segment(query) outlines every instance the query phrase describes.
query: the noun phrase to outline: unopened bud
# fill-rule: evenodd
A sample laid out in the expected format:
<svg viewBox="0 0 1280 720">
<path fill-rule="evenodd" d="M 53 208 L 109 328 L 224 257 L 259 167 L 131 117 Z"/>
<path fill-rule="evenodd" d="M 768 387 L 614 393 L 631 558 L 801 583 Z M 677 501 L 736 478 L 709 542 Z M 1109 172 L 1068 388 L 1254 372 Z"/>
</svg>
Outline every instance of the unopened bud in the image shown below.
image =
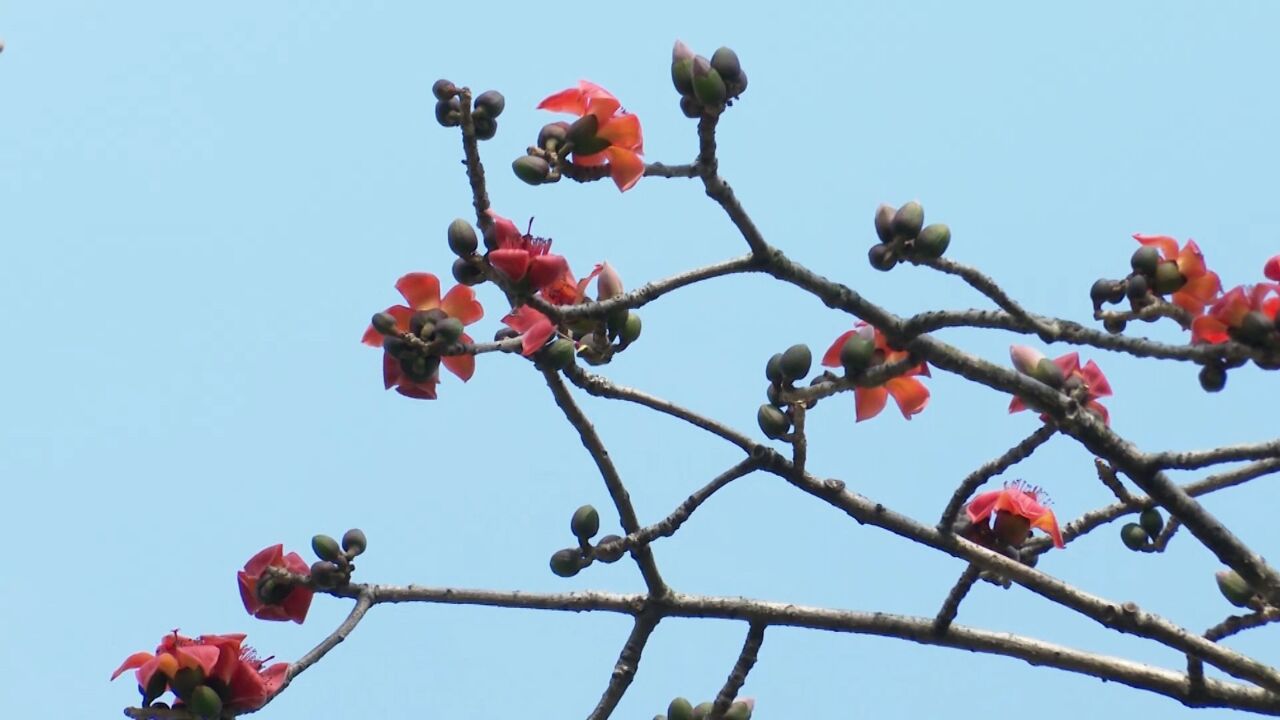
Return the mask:
<svg viewBox="0 0 1280 720">
<path fill-rule="evenodd" d="M 692 78 L 693 94 L 702 105 L 712 108 L 718 108 L 724 105 L 727 95 L 727 89 L 724 81 L 718 72 L 713 68 L 708 60 L 700 55 L 693 60 L 692 71 Z"/>
<path fill-rule="evenodd" d="M 547 180 L 551 169 L 549 164 L 544 158 L 528 155 L 517 158 L 512 164 L 513 173 L 522 181 L 530 185 L 538 185 L 543 183 Z"/>
<path fill-rule="evenodd" d="M 845 341 L 840 350 L 840 361 L 847 375 L 856 375 L 871 365 L 875 351 L 875 344 L 873 340 L 855 332 Z"/>
<path fill-rule="evenodd" d="M 342 575 L 341 568 L 336 563 L 322 560 L 313 563 L 310 569 L 310 575 L 313 585 L 320 589 L 331 589 L 336 587 L 342 581 Z"/>
<path fill-rule="evenodd" d="M 881 244 L 877 244 L 872 246 L 868 252 L 868 258 L 871 265 L 874 269 L 882 271 L 887 271 L 892 269 L 898 260 L 889 245 Z"/>
<path fill-rule="evenodd" d="M 446 99 L 442 99 L 437 102 L 435 106 L 435 116 L 439 124 L 444 127 L 453 127 L 460 124 L 460 112 L 461 106 L 460 102 L 456 96 Z"/>
<path fill-rule="evenodd" d="M 1149 537 L 1146 531 L 1141 525 L 1134 523 L 1126 523 L 1121 530 L 1121 539 L 1125 546 L 1131 550 L 1136 551 L 1140 550 L 1148 544 Z"/>
<path fill-rule="evenodd" d="M 896 212 L 891 223 L 892 231 L 895 237 L 916 238 L 919 234 L 924 224 L 924 210 L 920 202 L 913 200 L 900 207 Z"/>
<path fill-rule="evenodd" d="M 397 333 L 396 320 L 390 313 L 383 312 L 372 315 L 371 323 L 375 330 L 383 335 L 393 335 Z"/>
<path fill-rule="evenodd" d="M 1162 515 L 1159 510 L 1153 507 L 1143 509 L 1139 516 L 1139 523 L 1149 536 L 1153 538 L 1159 535 L 1164 526 L 1164 520 Z"/>
<path fill-rule="evenodd" d="M 1199 373 L 1199 381 L 1203 389 L 1207 392 L 1220 392 L 1225 386 L 1227 378 L 1227 371 L 1223 365 L 1216 363 L 1209 363 L 1202 367 Z"/>
<path fill-rule="evenodd" d="M 459 340 L 464 331 L 464 326 L 462 322 L 456 318 L 448 317 L 441 321 L 435 325 L 435 338 L 446 343 L 453 343 Z"/>
<path fill-rule="evenodd" d="M 1013 366 L 1021 373 L 1030 376 L 1034 376 L 1040 362 L 1045 359 L 1044 354 L 1032 347 L 1020 345 L 1012 345 L 1010 348 L 1010 355 Z"/>
<path fill-rule="evenodd" d="M 583 505 L 576 510 L 572 516 L 570 525 L 572 534 L 577 537 L 584 540 L 594 537 L 598 533 L 600 525 L 600 518 L 597 510 L 592 505 Z"/>
<path fill-rule="evenodd" d="M 714 52 L 710 60 L 711 67 L 715 69 L 726 83 L 732 83 L 738 80 L 741 74 L 741 64 L 736 52 L 727 47 L 721 47 Z"/>
<path fill-rule="evenodd" d="M 485 279 L 483 270 L 479 265 L 464 258 L 457 258 L 452 265 L 452 274 L 456 281 L 463 285 L 472 286 L 482 283 Z"/>
<path fill-rule="evenodd" d="M 1156 293 L 1162 295 L 1175 292 L 1182 288 L 1186 283 L 1186 279 L 1179 270 L 1177 264 L 1171 261 L 1166 261 L 1158 264 L 1155 271 L 1152 286 Z"/>
<path fill-rule="evenodd" d="M 782 355 L 780 362 L 780 366 L 783 374 L 786 379 L 793 382 L 802 379 L 807 376 L 811 368 L 812 360 L 812 355 L 808 346 L 803 344 L 797 344 L 788 348 Z"/>
<path fill-rule="evenodd" d="M 459 218 L 452 221 L 449 226 L 447 232 L 448 245 L 455 254 L 461 257 L 469 256 L 475 252 L 478 246 L 478 238 L 473 226 L 464 219 Z"/>
<path fill-rule="evenodd" d="M 545 149 L 552 149 L 553 142 L 556 146 L 563 145 L 567 139 L 569 123 L 562 121 L 557 121 L 543 126 L 540 131 L 537 140 L 538 147 Z"/>
<path fill-rule="evenodd" d="M 367 548 L 367 539 L 365 533 L 358 528 L 351 528 L 343 535 L 341 543 L 342 549 L 349 555 L 353 557 L 361 554 L 365 552 Z"/>
<path fill-rule="evenodd" d="M 874 217 L 874 224 L 877 235 L 879 239 L 882 243 L 890 243 L 893 239 L 892 221 L 897 209 L 887 204 L 880 204 L 877 208 Z"/>
<path fill-rule="evenodd" d="M 215 720 L 222 716 L 223 703 L 218 693 L 211 687 L 202 684 L 194 688 L 190 695 L 188 705 L 193 713 L 204 720 Z"/>
<path fill-rule="evenodd" d="M 671 76 L 674 87 L 682 95 L 689 95 L 693 94 L 692 67 L 695 55 L 691 49 L 678 39 L 673 47 L 671 69 Z"/>
<path fill-rule="evenodd" d="M 433 95 L 439 100 L 447 100 L 452 97 L 457 93 L 457 89 L 453 82 L 446 79 L 440 79 L 433 83 L 432 88 Z"/>
<path fill-rule="evenodd" d="M 607 563 L 613 563 L 620 559 L 626 553 L 621 544 L 622 538 L 617 535 L 610 534 L 600 538 L 595 550 L 595 557 L 602 562 Z M 616 549 L 605 549 L 607 548 L 614 548 L 616 543 Z"/>
<path fill-rule="evenodd" d="M 764 404 L 759 407 L 757 415 L 758 424 L 766 436 L 775 439 L 782 437 L 790 428 L 791 424 L 789 418 L 775 406 L 768 404 Z"/>
<path fill-rule="evenodd" d="M 574 343 L 566 338 L 558 338 L 543 350 L 541 357 L 548 367 L 557 371 L 564 370 L 573 364 L 576 353 Z"/>
<path fill-rule="evenodd" d="M 1161 258 L 1158 249 L 1152 246 L 1143 246 L 1134 252 L 1131 258 L 1131 266 L 1134 271 L 1145 276 L 1154 276 Z"/>
<path fill-rule="evenodd" d="M 785 380 L 781 364 L 782 360 L 782 353 L 777 353 L 770 357 L 766 364 L 766 369 L 765 373 L 766 377 L 772 384 L 779 385 Z"/>
<path fill-rule="evenodd" d="M 924 227 L 920 232 L 915 241 L 914 246 L 917 253 L 927 258 L 937 258 L 942 256 L 949 245 L 951 235 L 949 227 L 945 224 L 935 223 Z"/>
<path fill-rule="evenodd" d="M 336 561 L 341 555 L 341 550 L 338 541 L 330 536 L 323 534 L 318 534 L 313 537 L 311 542 L 312 548 L 315 553 L 321 560 Z"/>
<path fill-rule="evenodd" d="M 577 574 L 581 569 L 582 565 L 578 549 L 574 548 L 566 548 L 556 551 L 550 558 L 549 565 L 553 573 L 560 577 L 571 577 Z"/>
<path fill-rule="evenodd" d="M 1248 607 L 1254 595 L 1254 591 L 1246 581 L 1235 570 L 1226 569 L 1216 573 L 1215 577 L 1220 591 L 1225 598 L 1234 605 L 1238 607 Z"/>
<path fill-rule="evenodd" d="M 693 705 L 689 700 L 683 697 L 677 697 L 670 702 L 667 711 L 667 716 L 668 720 L 692 720 L 693 716 Z"/>
<path fill-rule="evenodd" d="M 488 116 L 496 119 L 503 111 L 505 107 L 505 97 L 498 91 L 494 90 L 490 90 L 482 93 L 474 99 L 474 107 L 479 110 L 483 109 Z"/>
<path fill-rule="evenodd" d="M 600 273 L 597 279 L 597 301 L 603 301 L 620 295 L 624 292 L 622 280 L 620 276 L 614 267 L 606 261 L 602 263 Z"/>
<path fill-rule="evenodd" d="M 640 316 L 634 312 L 628 311 L 626 318 L 618 334 L 621 341 L 625 346 L 635 342 L 641 334 L 642 330 L 642 322 Z"/>
</svg>

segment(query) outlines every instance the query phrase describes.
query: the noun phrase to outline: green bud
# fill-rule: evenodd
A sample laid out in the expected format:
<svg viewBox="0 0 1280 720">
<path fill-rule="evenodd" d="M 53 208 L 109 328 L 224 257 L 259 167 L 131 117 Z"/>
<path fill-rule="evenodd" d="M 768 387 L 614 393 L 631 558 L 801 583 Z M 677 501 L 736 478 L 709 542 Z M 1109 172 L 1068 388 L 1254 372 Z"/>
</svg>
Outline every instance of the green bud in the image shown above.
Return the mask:
<svg viewBox="0 0 1280 720">
<path fill-rule="evenodd" d="M 473 286 L 484 282 L 485 278 L 483 270 L 478 264 L 471 262 L 464 258 L 457 258 L 452 265 L 452 273 L 455 280 L 461 284 L 469 286 Z"/>
<path fill-rule="evenodd" d="M 710 716 L 713 706 L 713 702 L 703 702 L 693 708 L 693 720 L 703 720 Z"/>
<path fill-rule="evenodd" d="M 679 103 L 681 112 L 688 118 L 693 119 L 699 118 L 703 113 L 703 107 L 692 94 L 682 96 Z"/>
<path fill-rule="evenodd" d="M 538 147 L 545 149 L 550 149 L 553 143 L 557 146 L 563 145 L 567 139 L 569 123 L 562 121 L 557 121 L 543 126 L 540 130 L 538 135 L 537 142 Z"/>
<path fill-rule="evenodd" d="M 1155 271 L 1153 286 L 1156 293 L 1162 295 L 1175 292 L 1182 288 L 1186 284 L 1186 279 L 1179 270 L 1177 264 L 1171 261 L 1166 261 L 1158 264 Z"/>
<path fill-rule="evenodd" d="M 553 573 L 560 577 L 572 577 L 578 573 L 582 567 L 581 559 L 577 548 L 566 548 L 557 551 L 551 556 L 549 565 Z"/>
<path fill-rule="evenodd" d="M 877 244 L 872 246 L 868 252 L 868 256 L 871 266 L 875 269 L 882 271 L 887 271 L 892 269 L 898 260 L 889 245 L 881 244 Z"/>
<path fill-rule="evenodd" d="M 383 337 L 382 344 L 384 351 L 396 358 L 402 358 L 411 355 L 412 349 L 407 342 L 400 337 L 395 335 L 388 335 Z"/>
<path fill-rule="evenodd" d="M 746 702 L 740 701 L 735 701 L 730 706 L 723 716 L 724 720 L 748 720 L 751 716 L 751 708 Z"/>
<path fill-rule="evenodd" d="M 371 323 L 377 332 L 384 335 L 393 335 L 397 333 L 396 322 L 395 317 L 383 311 L 372 316 Z"/>
<path fill-rule="evenodd" d="M 689 700 L 683 697 L 676 697 L 669 705 L 667 711 L 667 716 L 668 720 L 692 720 L 693 714 L 693 705 Z"/>
<path fill-rule="evenodd" d="M 1139 516 L 1139 523 L 1141 526 L 1152 539 L 1158 536 L 1164 527 L 1164 520 L 1162 515 L 1159 510 L 1153 507 L 1150 507 L 1143 510 Z"/>
<path fill-rule="evenodd" d="M 548 177 L 551 169 L 549 164 L 544 158 L 528 155 L 517 158 L 512 164 L 513 173 L 522 181 L 530 185 L 538 185 L 544 183 Z"/>
<path fill-rule="evenodd" d="M 715 69 L 726 83 L 732 83 L 738 80 L 741 74 L 741 66 L 740 61 L 735 51 L 727 47 L 721 47 L 714 52 L 710 60 L 711 67 Z"/>
<path fill-rule="evenodd" d="M 757 416 L 758 424 L 766 436 L 776 440 L 784 435 L 790 428 L 791 424 L 789 418 L 778 408 L 770 404 L 762 404 L 758 410 Z"/>
<path fill-rule="evenodd" d="M 469 256 L 475 252 L 478 246 L 478 238 L 473 226 L 464 219 L 458 218 L 450 223 L 447 232 L 448 245 L 455 254 L 461 257 Z"/>
<path fill-rule="evenodd" d="M 692 75 L 693 94 L 702 105 L 711 108 L 719 108 L 723 106 L 727 97 L 727 89 L 724 81 L 718 72 L 713 68 L 708 60 L 700 55 L 693 60 Z"/>
<path fill-rule="evenodd" d="M 1215 363 L 1210 363 L 1202 367 L 1199 373 L 1199 381 L 1203 389 L 1207 392 L 1219 392 L 1224 388 L 1227 380 L 1227 371 L 1221 364 Z"/>
<path fill-rule="evenodd" d="M 572 123 L 568 128 L 566 134 L 567 141 L 573 143 L 577 148 L 593 139 L 597 134 L 599 126 L 598 118 L 592 114 L 587 114 Z"/>
<path fill-rule="evenodd" d="M 674 87 L 681 95 L 689 95 L 693 94 L 692 67 L 694 59 L 694 53 L 682 42 L 677 40 L 673 48 L 671 68 L 671 76 Z"/>
<path fill-rule="evenodd" d="M 1154 276 L 1161 258 L 1158 250 L 1152 246 L 1144 246 L 1136 250 L 1131 257 L 1131 266 L 1134 271 L 1145 276 Z"/>
<path fill-rule="evenodd" d="M 200 685 L 193 690 L 188 704 L 192 712 L 204 720 L 214 720 L 221 716 L 223 707 L 222 700 L 216 691 L 207 685 Z"/>
<path fill-rule="evenodd" d="M 357 528 L 351 528 L 342 536 L 341 545 L 345 553 L 353 557 L 361 554 L 365 552 L 367 548 L 367 539 L 365 533 L 361 530 Z"/>
<path fill-rule="evenodd" d="M 456 96 L 446 99 L 442 99 L 437 102 L 435 106 L 435 116 L 439 124 L 444 127 L 453 127 L 460 124 L 460 110 L 461 106 L 460 102 Z"/>
<path fill-rule="evenodd" d="M 625 322 L 623 324 L 619 333 L 619 337 L 623 344 L 628 345 L 635 342 L 641 336 L 642 326 L 642 322 L 640 317 L 637 313 L 628 311 Z"/>
<path fill-rule="evenodd" d="M 1062 370 L 1060 367 L 1047 358 L 1041 358 L 1033 369 L 1031 376 L 1040 382 L 1056 389 L 1063 387 L 1066 379 Z"/>
<path fill-rule="evenodd" d="M 1148 543 L 1149 537 L 1146 531 L 1141 525 L 1134 523 L 1126 523 L 1121 530 L 1121 539 L 1125 546 L 1132 550 L 1137 551 L 1145 547 Z"/>
<path fill-rule="evenodd" d="M 595 557 L 602 562 L 607 563 L 612 563 L 618 561 L 625 554 L 625 550 L 620 547 L 616 550 L 612 551 L 603 550 L 603 546 L 612 544 L 623 539 L 618 535 L 610 534 L 600 538 L 596 547 L 595 553 Z"/>
<path fill-rule="evenodd" d="M 874 224 L 877 235 L 879 239 L 882 243 L 890 243 L 893 239 L 892 221 L 897 209 L 882 202 L 877 208 L 874 217 Z"/>
<path fill-rule="evenodd" d="M 201 668 L 197 667 L 181 667 L 174 674 L 169 684 L 170 688 L 179 699 L 189 701 L 197 687 L 202 685 L 205 679 L 204 673 Z"/>
<path fill-rule="evenodd" d="M 776 353 L 768 359 L 766 366 L 766 377 L 772 384 L 779 385 L 785 380 L 782 368 L 782 353 Z"/>
<path fill-rule="evenodd" d="M 311 542 L 312 548 L 317 557 L 322 560 L 333 561 L 337 561 L 341 555 L 341 551 L 338 541 L 328 535 L 322 534 L 318 534 L 313 537 Z"/>
<path fill-rule="evenodd" d="M 483 110 L 490 117 L 496 119 L 503 111 L 505 107 L 505 97 L 498 91 L 494 90 L 490 90 L 482 93 L 474 99 L 474 107 L 478 110 Z"/>
<path fill-rule="evenodd" d="M 490 118 L 482 116 L 475 116 L 474 121 L 475 137 L 479 140 L 485 141 L 491 139 L 496 136 L 497 128 L 497 121 Z"/>
<path fill-rule="evenodd" d="M 842 346 L 840 352 L 840 361 L 847 375 L 856 375 L 870 366 L 874 357 L 875 349 L 874 341 L 855 332 Z"/>
<path fill-rule="evenodd" d="M 459 340 L 464 331 L 464 326 L 462 322 L 456 318 L 448 317 L 441 321 L 435 325 L 435 337 L 440 340 L 446 343 L 453 343 Z"/>
<path fill-rule="evenodd" d="M 320 589 L 331 589 L 337 587 L 342 579 L 342 575 L 341 568 L 336 563 L 322 560 L 313 563 L 310 569 L 310 574 L 313 585 Z"/>
<path fill-rule="evenodd" d="M 812 355 L 808 346 L 803 344 L 797 344 L 788 348 L 781 356 L 780 367 L 785 378 L 790 381 L 794 381 L 802 379 L 808 375 L 812 362 Z"/>
<path fill-rule="evenodd" d="M 142 705 L 146 706 L 154 702 L 154 700 L 164 694 L 168 688 L 169 682 L 169 678 L 163 672 L 157 671 L 150 678 L 146 687 L 142 689 Z"/>
<path fill-rule="evenodd" d="M 1093 303 L 1095 309 L 1099 309 L 1105 303 L 1118 303 L 1124 298 L 1125 290 L 1123 283 L 1107 279 L 1098 279 L 1092 286 L 1090 292 L 1090 297 Z"/>
<path fill-rule="evenodd" d="M 1137 301 L 1143 299 L 1148 295 L 1150 288 L 1150 284 L 1145 275 L 1140 274 L 1131 276 L 1127 278 L 1125 288 L 1126 295 L 1130 300 Z"/>
<path fill-rule="evenodd" d="M 600 518 L 596 509 L 590 505 L 583 505 L 576 510 L 571 518 L 570 528 L 574 536 L 584 540 L 594 537 L 598 533 L 600 525 Z"/>
<path fill-rule="evenodd" d="M 1254 310 L 1244 315 L 1235 335 L 1239 341 L 1254 345 L 1262 345 L 1273 330 L 1272 320 L 1260 311 Z"/>
<path fill-rule="evenodd" d="M 1123 333 L 1127 325 L 1127 321 L 1122 318 L 1108 318 L 1104 320 L 1104 329 L 1111 334 L 1118 334 Z"/>
<path fill-rule="evenodd" d="M 457 88 L 452 82 L 446 79 L 439 79 L 432 84 L 432 94 L 439 100 L 447 100 L 452 97 L 457 93 Z"/>
<path fill-rule="evenodd" d="M 916 238 L 921 231 L 924 221 L 924 210 L 920 202 L 913 200 L 900 207 L 896 212 L 891 222 L 892 233 L 897 237 Z"/>
<path fill-rule="evenodd" d="M 268 576 L 260 579 L 256 585 L 255 592 L 260 602 L 270 605 L 281 604 L 294 588 L 293 583 L 282 578 Z"/>
<path fill-rule="evenodd" d="M 924 227 L 916 238 L 914 246 L 918 254 L 928 258 L 937 258 L 942 256 L 948 247 L 951 237 L 950 229 L 946 224 L 936 223 Z"/>
<path fill-rule="evenodd" d="M 558 338 L 541 351 L 541 358 L 549 368 L 558 371 L 566 369 L 573 364 L 576 353 L 573 341 L 563 338 Z"/>
<path fill-rule="evenodd" d="M 447 315 L 442 310 L 436 309 L 416 312 L 409 319 L 410 332 L 424 338 L 429 337 L 434 330 L 436 323 L 442 321 Z"/>
<path fill-rule="evenodd" d="M 1227 600 L 1237 607 L 1248 607 L 1254 596 L 1254 591 L 1249 585 L 1235 570 L 1226 569 L 1216 573 L 1215 577 L 1220 591 Z"/>
</svg>

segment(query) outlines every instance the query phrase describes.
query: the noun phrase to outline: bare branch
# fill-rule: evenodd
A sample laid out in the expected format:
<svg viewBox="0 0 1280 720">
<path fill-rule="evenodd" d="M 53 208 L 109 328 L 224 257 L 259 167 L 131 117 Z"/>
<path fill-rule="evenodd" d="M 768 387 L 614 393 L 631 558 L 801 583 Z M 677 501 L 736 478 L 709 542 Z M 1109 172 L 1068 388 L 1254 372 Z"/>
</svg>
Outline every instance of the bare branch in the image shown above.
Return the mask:
<svg viewBox="0 0 1280 720">
<path fill-rule="evenodd" d="M 1196 469 L 1219 463 L 1252 460 L 1280 459 L 1280 439 L 1259 443 L 1234 445 L 1198 451 L 1172 452 L 1168 451 L 1150 454 L 1150 461 L 1156 468 L 1171 469 Z"/>
<path fill-rule="evenodd" d="M 1100 480 L 1116 497 L 1119 502 L 1128 506 L 1132 506 L 1137 502 L 1116 474 L 1115 468 L 1101 458 L 1094 458 L 1095 469 Z"/>
<path fill-rule="evenodd" d="M 721 720 L 738 695 L 756 661 L 764 639 L 767 624 L 756 622 L 751 622 L 742 649 L 726 681 L 718 693 L 708 716 L 708 720 Z"/>
<path fill-rule="evenodd" d="M 981 575 L 981 569 L 978 565 L 970 563 L 959 577 L 945 599 L 943 604 L 933 622 L 933 631 L 937 634 L 945 634 L 958 614 L 958 610 L 961 603 Z"/>
<path fill-rule="evenodd" d="M 930 258 L 908 257 L 911 263 L 932 268 L 959 277 L 972 287 L 990 299 L 1013 318 L 1019 320 L 1046 342 L 1051 342 L 1058 332 L 1054 321 L 1031 315 L 1007 294 L 994 280 L 970 266 L 944 258 Z"/>
<path fill-rule="evenodd" d="M 644 647 L 662 617 L 653 613 L 644 613 L 636 617 L 632 630 L 622 649 L 616 662 L 606 689 L 596 707 L 587 720 L 607 720 L 629 687 L 638 669 Z"/>
<path fill-rule="evenodd" d="M 648 283 L 631 291 L 604 301 L 589 302 L 568 306 L 554 305 L 535 297 L 530 303 L 550 318 L 562 320 L 605 317 L 617 310 L 625 308 L 636 309 L 670 292 L 708 279 L 735 274 L 758 271 L 757 263 L 751 255 L 744 255 L 679 273 L 670 277 Z"/>
</svg>

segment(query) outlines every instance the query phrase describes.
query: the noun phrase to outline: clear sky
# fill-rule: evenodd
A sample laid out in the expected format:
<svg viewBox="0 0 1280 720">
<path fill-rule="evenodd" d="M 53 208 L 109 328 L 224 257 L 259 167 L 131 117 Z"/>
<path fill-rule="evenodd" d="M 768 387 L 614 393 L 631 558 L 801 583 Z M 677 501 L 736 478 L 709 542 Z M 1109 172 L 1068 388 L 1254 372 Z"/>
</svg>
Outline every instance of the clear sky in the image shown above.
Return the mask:
<svg viewBox="0 0 1280 720">
<path fill-rule="evenodd" d="M 1252 282 L 1280 242 L 1275 203 L 1280 105 L 1273 90 L 1280 5 L 1266 2 L 1011 3 L 639 4 L 307 2 L 119 3 L 8 0 L 0 10 L 0 326 L 7 340 L 0 358 L 0 512 L 9 551 L 0 591 L 0 702 L 4 716 L 111 717 L 138 699 L 131 681 L 106 682 L 119 660 L 176 627 L 190 634 L 244 631 L 263 653 L 293 660 L 344 617 L 349 603 L 319 597 L 305 626 L 254 621 L 241 608 L 232 575 L 254 551 L 277 541 L 302 551 L 312 534 L 362 526 L 371 540 L 359 580 L 535 590 L 642 589 L 632 563 L 595 567 L 568 581 L 547 572 L 547 556 L 570 542 L 566 519 L 581 502 L 609 506 L 602 482 L 536 373 L 515 357 L 483 357 L 470 384 L 446 377 L 437 402 L 411 401 L 381 389 L 378 352 L 358 344 L 369 314 L 397 301 L 393 281 L 411 269 L 449 275 L 446 224 L 471 212 L 456 132 L 434 125 L 429 85 L 438 77 L 507 94 L 497 139 L 484 145 L 495 209 L 552 236 L 579 272 L 607 258 L 630 286 L 745 251 L 745 245 L 694 181 L 646 179 L 623 196 L 607 183 L 527 188 L 506 171 L 551 116 L 532 109 L 540 98 L 586 77 L 611 89 L 643 122 L 648 160 L 688 162 L 696 141 L 667 78 L 670 46 L 678 36 L 706 55 L 723 43 L 739 51 L 752 86 L 721 124 L 722 170 L 772 243 L 897 312 L 985 304 L 959 281 L 910 267 L 879 275 L 865 265 L 875 204 L 916 199 L 955 232 L 949 255 L 984 267 L 1033 309 L 1087 321 L 1089 283 L 1126 272 L 1134 231 L 1194 237 L 1227 283 Z M 268 708 L 269 717 L 585 717 L 603 689 L 629 625 L 625 618 L 434 606 L 376 607 L 356 633 Z M 677 536 L 654 546 L 661 568 L 675 589 L 931 616 L 963 566 L 862 526 L 769 476 L 753 475 L 714 497 Z M 772 629 L 747 687 L 761 718 L 894 716 L 1180 717 L 1190 712 L 1170 700 L 1005 659 L 854 636 Z M 821 351 L 851 320 L 791 288 L 745 276 L 711 282 L 644 308 L 645 336 L 606 373 L 755 432 L 766 357 L 797 341 Z M 893 411 L 855 427 L 850 396 L 824 401 L 811 415 L 813 470 L 929 522 L 963 475 L 1037 427 L 1033 414 L 1006 415 L 1007 398 L 937 373 L 931 406 L 909 424 Z M 1148 450 L 1264 440 L 1275 431 L 1276 378 L 1251 368 L 1232 373 L 1224 393 L 1202 394 L 1191 365 L 1157 365 L 1089 352 L 1111 377 L 1113 426 Z M 1212 556 L 1184 535 L 1162 556 L 1126 552 L 1114 525 L 1047 557 L 1041 567 L 1108 598 L 1129 599 L 1200 631 L 1231 611 L 1214 588 Z M 663 416 L 584 398 L 647 523 L 737 459 L 735 450 Z M 710 699 L 727 675 L 746 628 L 735 623 L 670 621 L 660 627 L 617 717 L 651 718 L 676 694 Z M 958 621 L 1181 668 L 1179 655 L 1105 630 L 1026 591 L 980 586 L 963 606 Z M 1110 500 L 1085 452 L 1057 438 L 1014 474 L 1047 489 L 1063 522 Z M 1270 479 L 1208 500 L 1250 544 L 1276 559 Z M 953 331 L 945 337 L 1003 362 L 1010 336 Z M 1275 662 L 1274 628 L 1230 641 Z M 497 329 L 502 298 L 488 286 L 479 338 Z M 1180 342 L 1177 328 L 1146 326 L 1133 331 Z"/>
</svg>

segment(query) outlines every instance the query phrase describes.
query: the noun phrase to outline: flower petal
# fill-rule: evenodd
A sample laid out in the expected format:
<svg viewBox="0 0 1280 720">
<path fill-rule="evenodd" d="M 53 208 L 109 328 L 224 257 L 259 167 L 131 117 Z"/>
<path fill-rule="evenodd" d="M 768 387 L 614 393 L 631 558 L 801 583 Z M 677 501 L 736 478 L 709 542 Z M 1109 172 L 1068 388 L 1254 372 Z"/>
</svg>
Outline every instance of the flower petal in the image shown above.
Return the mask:
<svg viewBox="0 0 1280 720">
<path fill-rule="evenodd" d="M 473 376 L 475 369 L 475 356 L 469 353 L 465 354 L 442 356 L 441 363 L 455 375 L 465 382 Z M 460 338 L 464 345 L 471 345 L 474 341 L 464 332 Z"/>
<path fill-rule="evenodd" d="M 844 344 L 858 331 L 854 330 L 850 330 L 838 336 L 825 352 L 820 363 L 825 367 L 840 367 L 842 364 L 840 358 L 840 354 Z"/>
<path fill-rule="evenodd" d="M 1263 270 L 1265 277 L 1274 281 L 1280 282 L 1280 254 L 1277 254 L 1266 261 Z"/>
<path fill-rule="evenodd" d="M 1112 389 L 1108 381 L 1098 365 L 1092 359 L 1081 369 L 1081 374 L 1088 387 L 1088 393 L 1090 398 L 1106 397 L 1112 395 Z"/>
<path fill-rule="evenodd" d="M 399 361 L 389 353 L 384 352 L 383 361 L 383 367 L 384 389 L 389 389 L 398 384 L 402 376 L 402 372 Z"/>
<path fill-rule="evenodd" d="M 537 105 L 536 109 L 576 114 L 580 116 L 586 113 L 586 105 L 587 101 L 580 88 L 569 88 L 546 97 Z"/>
<path fill-rule="evenodd" d="M 1154 246 L 1158 249 L 1165 260 L 1175 260 L 1178 256 L 1178 243 L 1173 237 L 1161 235 L 1152 235 L 1135 233 L 1132 237 L 1144 246 Z"/>
<path fill-rule="evenodd" d="M 643 152 L 642 130 L 638 116 L 631 114 L 626 114 L 603 121 L 597 133 L 598 136 L 610 142 L 612 146 L 638 153 Z"/>
<path fill-rule="evenodd" d="M 130 669 L 139 668 L 154 658 L 152 653 L 142 651 L 134 653 L 127 657 L 124 661 L 111 675 L 111 680 L 115 679 L 126 670 Z"/>
<path fill-rule="evenodd" d="M 994 511 L 998 502 L 1004 491 L 1002 490 L 995 490 L 979 494 L 970 501 L 966 508 L 966 514 L 973 523 L 980 523 L 986 520 Z"/>
<path fill-rule="evenodd" d="M 1057 548 L 1064 548 L 1065 546 L 1055 515 L 1051 510 L 1044 509 L 1043 513 L 1032 521 L 1032 527 L 1041 529 L 1049 535 Z"/>
<path fill-rule="evenodd" d="M 402 276 L 397 282 L 395 287 L 405 299 L 409 307 L 416 311 L 429 310 L 440 306 L 440 286 L 439 279 L 431 273 L 419 272 L 413 272 Z"/>
<path fill-rule="evenodd" d="M 477 300 L 473 288 L 462 285 L 457 285 L 448 292 L 442 300 L 441 307 L 449 316 L 457 319 L 465 325 L 472 324 L 483 318 L 483 308 Z"/>
<path fill-rule="evenodd" d="M 519 281 L 527 274 L 531 260 L 531 255 L 527 250 L 516 248 L 502 248 L 490 252 L 487 257 L 489 264 L 514 281 Z"/>
<path fill-rule="evenodd" d="M 603 152 L 609 159 L 609 168 L 611 177 L 620 191 L 624 192 L 634 187 L 644 174 L 645 164 L 638 154 L 624 148 L 611 146 Z"/>
<path fill-rule="evenodd" d="M 928 402 L 930 394 L 924 384 L 912 377 L 895 377 L 885 382 L 885 387 L 898 405 L 904 417 L 909 420 L 924 409 Z"/>
<path fill-rule="evenodd" d="M 889 392 L 883 385 L 869 388 L 861 387 L 854 387 L 856 410 L 856 423 L 873 418 L 881 412 L 887 403 Z"/>
</svg>

